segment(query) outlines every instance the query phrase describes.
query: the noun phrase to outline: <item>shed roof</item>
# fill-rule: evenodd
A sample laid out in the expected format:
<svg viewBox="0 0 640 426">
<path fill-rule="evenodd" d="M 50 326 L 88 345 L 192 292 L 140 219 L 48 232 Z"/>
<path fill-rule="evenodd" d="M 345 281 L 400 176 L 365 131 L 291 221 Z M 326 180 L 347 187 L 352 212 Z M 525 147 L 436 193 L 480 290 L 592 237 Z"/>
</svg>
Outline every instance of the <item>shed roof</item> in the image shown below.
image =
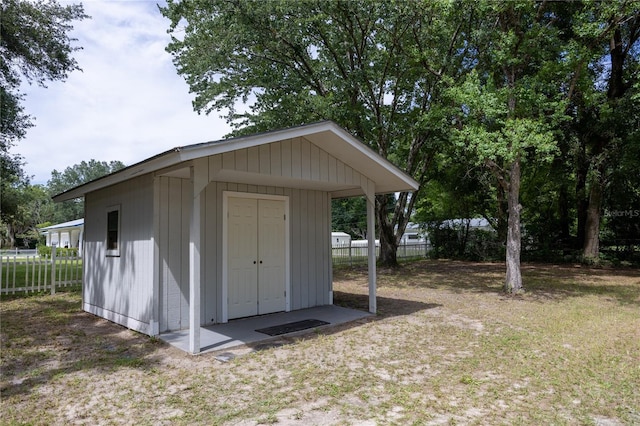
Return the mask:
<svg viewBox="0 0 640 426">
<path fill-rule="evenodd" d="M 183 164 L 187 165 L 195 159 L 286 140 L 298 137 L 304 138 L 345 163 L 375 183 L 375 192 L 379 194 L 406 191 L 416 191 L 419 186 L 417 182 L 394 165 L 368 147 L 355 137 L 332 121 L 324 121 L 316 123 L 252 135 L 179 147 L 164 152 L 101 178 L 71 189 L 53 197 L 54 201 L 64 201 L 81 197 L 88 193 L 116 184 L 141 175 L 158 171 Z M 360 188 L 335 188 L 334 196 L 339 197 L 362 195 Z"/>
</svg>

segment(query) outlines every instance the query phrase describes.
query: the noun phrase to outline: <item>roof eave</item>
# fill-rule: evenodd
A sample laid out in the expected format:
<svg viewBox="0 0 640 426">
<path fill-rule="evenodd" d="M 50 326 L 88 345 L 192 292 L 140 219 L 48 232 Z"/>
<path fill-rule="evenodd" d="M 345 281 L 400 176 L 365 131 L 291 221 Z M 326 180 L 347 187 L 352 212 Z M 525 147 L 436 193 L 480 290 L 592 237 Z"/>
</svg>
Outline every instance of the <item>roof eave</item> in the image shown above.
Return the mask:
<svg viewBox="0 0 640 426">
<path fill-rule="evenodd" d="M 180 148 L 175 148 L 145 160 L 127 167 L 116 172 L 97 179 L 63 192 L 52 197 L 54 202 L 61 202 L 79 198 L 90 192 L 120 183 L 131 178 L 156 171 L 176 164 L 180 162 Z"/>
<path fill-rule="evenodd" d="M 359 154 L 359 161 L 364 162 L 372 161 L 384 170 L 383 174 L 389 172 L 397 183 L 392 189 L 385 188 L 389 184 L 376 187 L 376 193 L 387 193 L 409 191 L 416 191 L 419 186 L 417 182 L 386 159 L 378 154 L 355 137 L 332 121 L 325 121 L 307 125 L 253 135 L 212 142 L 203 143 L 176 148 L 165 152 L 106 176 L 74 188 L 53 197 L 54 202 L 60 202 L 79 198 L 90 192 L 120 183 L 131 178 L 163 169 L 198 158 L 280 141 L 300 137 L 318 141 L 322 134 L 332 133 L 336 137 L 348 143 L 347 151 Z M 360 170 L 363 174 L 368 175 L 364 170 Z"/>
</svg>

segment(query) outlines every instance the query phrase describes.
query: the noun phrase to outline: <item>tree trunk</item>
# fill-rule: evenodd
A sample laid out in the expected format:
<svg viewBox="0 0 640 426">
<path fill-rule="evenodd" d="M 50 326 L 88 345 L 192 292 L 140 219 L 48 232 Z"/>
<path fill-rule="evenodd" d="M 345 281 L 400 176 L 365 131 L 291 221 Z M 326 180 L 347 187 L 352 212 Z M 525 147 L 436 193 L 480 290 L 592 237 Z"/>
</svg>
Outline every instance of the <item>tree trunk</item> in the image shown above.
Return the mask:
<svg viewBox="0 0 640 426">
<path fill-rule="evenodd" d="M 558 208 L 560 231 L 560 237 L 562 241 L 562 250 L 566 249 L 569 245 L 570 237 L 570 220 L 569 205 L 568 190 L 563 181 L 559 190 L 558 201 Z"/>
<path fill-rule="evenodd" d="M 505 199 L 505 190 L 502 185 L 498 184 L 496 191 L 497 197 L 497 222 L 496 229 L 498 236 L 498 240 L 503 242 L 506 241 L 507 236 L 508 224 L 508 211 L 507 202 Z"/>
<path fill-rule="evenodd" d="M 599 239 L 601 212 L 602 207 L 606 167 L 615 167 L 615 161 L 611 161 L 611 158 L 607 158 L 607 148 L 611 145 L 612 137 L 599 135 L 592 150 L 592 157 L 599 164 L 596 169 L 597 173 L 590 187 L 588 205 L 586 213 L 584 246 L 583 247 L 583 257 L 587 260 L 597 260 L 599 256 Z M 613 32 L 610 44 L 610 62 L 611 70 L 609 74 L 607 97 L 611 109 L 615 111 L 616 100 L 622 98 L 627 90 L 631 85 L 624 82 L 625 61 L 630 51 L 630 47 L 640 38 L 640 20 L 636 16 L 630 23 L 627 35 L 633 35 L 627 40 L 623 40 L 623 32 L 618 28 Z"/>
<path fill-rule="evenodd" d="M 520 266 L 521 244 L 520 219 L 521 207 L 519 200 L 520 183 L 521 179 L 520 160 L 518 157 L 513 163 L 509 172 L 508 205 L 508 225 L 506 245 L 506 274 L 504 288 L 505 292 L 513 294 L 518 293 L 523 291 L 522 279 Z"/>
<path fill-rule="evenodd" d="M 16 231 L 14 226 L 9 223 L 6 225 L 7 231 L 7 235 L 9 244 L 8 244 L 10 248 L 16 248 Z"/>
<path fill-rule="evenodd" d="M 576 249 L 584 247 L 585 237 L 585 231 L 588 203 L 588 198 L 586 192 L 586 187 L 589 164 L 586 155 L 586 141 L 580 140 L 580 148 L 578 152 L 576 172 L 576 185 L 575 189 L 576 199 L 577 223 L 576 244 L 574 248 Z"/>
<path fill-rule="evenodd" d="M 392 267 L 398 267 L 397 256 L 397 252 L 398 244 L 383 238 L 380 238 L 380 251 L 379 262 L 381 266 Z"/>
<path fill-rule="evenodd" d="M 387 196 L 376 196 L 376 211 L 380 245 L 380 250 L 379 261 L 380 265 L 390 267 L 398 267 L 397 256 L 397 251 L 398 245 L 392 223 L 389 219 L 389 212 L 387 204 L 388 200 Z"/>
<path fill-rule="evenodd" d="M 597 177 L 592 184 L 590 190 L 585 229 L 585 236 L 583 252 L 583 257 L 588 260 L 597 260 L 599 256 L 599 239 L 602 199 L 603 190 L 601 182 Z"/>
</svg>

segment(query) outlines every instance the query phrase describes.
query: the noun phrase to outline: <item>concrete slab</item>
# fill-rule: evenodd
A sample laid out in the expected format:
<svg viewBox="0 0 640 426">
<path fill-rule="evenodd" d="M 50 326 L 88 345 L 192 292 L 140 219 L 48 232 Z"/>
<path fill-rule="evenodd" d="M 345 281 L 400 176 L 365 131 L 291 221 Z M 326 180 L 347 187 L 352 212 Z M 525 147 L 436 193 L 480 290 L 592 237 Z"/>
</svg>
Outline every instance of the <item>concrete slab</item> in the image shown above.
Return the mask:
<svg viewBox="0 0 640 426">
<path fill-rule="evenodd" d="M 373 315 L 367 312 L 331 305 L 265 315 L 241 319 L 232 320 L 225 324 L 218 324 L 200 328 L 201 348 L 201 353 L 232 348 L 237 346 L 274 339 L 273 337 L 254 330 L 308 319 L 315 319 L 328 322 L 329 324 L 316 328 L 320 329 L 346 323 Z M 183 330 L 161 334 L 159 338 L 178 348 L 188 352 L 189 348 L 189 330 Z M 277 336 L 278 337 L 307 333 L 314 329 L 308 329 L 303 331 Z"/>
</svg>

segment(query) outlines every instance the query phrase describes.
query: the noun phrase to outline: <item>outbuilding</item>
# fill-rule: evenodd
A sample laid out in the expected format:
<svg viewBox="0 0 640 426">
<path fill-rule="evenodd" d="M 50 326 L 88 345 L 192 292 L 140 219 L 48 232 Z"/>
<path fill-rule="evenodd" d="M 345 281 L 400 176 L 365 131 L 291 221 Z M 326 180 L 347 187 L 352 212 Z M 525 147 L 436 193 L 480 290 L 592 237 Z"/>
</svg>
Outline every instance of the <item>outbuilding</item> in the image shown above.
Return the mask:
<svg viewBox="0 0 640 426">
<path fill-rule="evenodd" d="M 350 245 L 351 241 L 351 236 L 344 232 L 335 231 L 337 232 L 332 232 L 331 235 L 332 247 L 347 247 Z"/>
<path fill-rule="evenodd" d="M 333 304 L 331 257 L 331 199 L 342 197 L 365 196 L 367 200 L 367 222 L 371 248 L 375 243 L 375 195 L 419 189 L 417 182 L 333 122 L 326 121 L 277 131 L 175 148 L 109 175 L 55 196 L 55 202 L 85 197 L 83 310 L 149 335 L 189 329 L 189 352 L 200 353 L 200 327 L 250 316 Z M 374 253 L 369 260 L 369 311 L 376 311 L 376 279 Z"/>
</svg>

